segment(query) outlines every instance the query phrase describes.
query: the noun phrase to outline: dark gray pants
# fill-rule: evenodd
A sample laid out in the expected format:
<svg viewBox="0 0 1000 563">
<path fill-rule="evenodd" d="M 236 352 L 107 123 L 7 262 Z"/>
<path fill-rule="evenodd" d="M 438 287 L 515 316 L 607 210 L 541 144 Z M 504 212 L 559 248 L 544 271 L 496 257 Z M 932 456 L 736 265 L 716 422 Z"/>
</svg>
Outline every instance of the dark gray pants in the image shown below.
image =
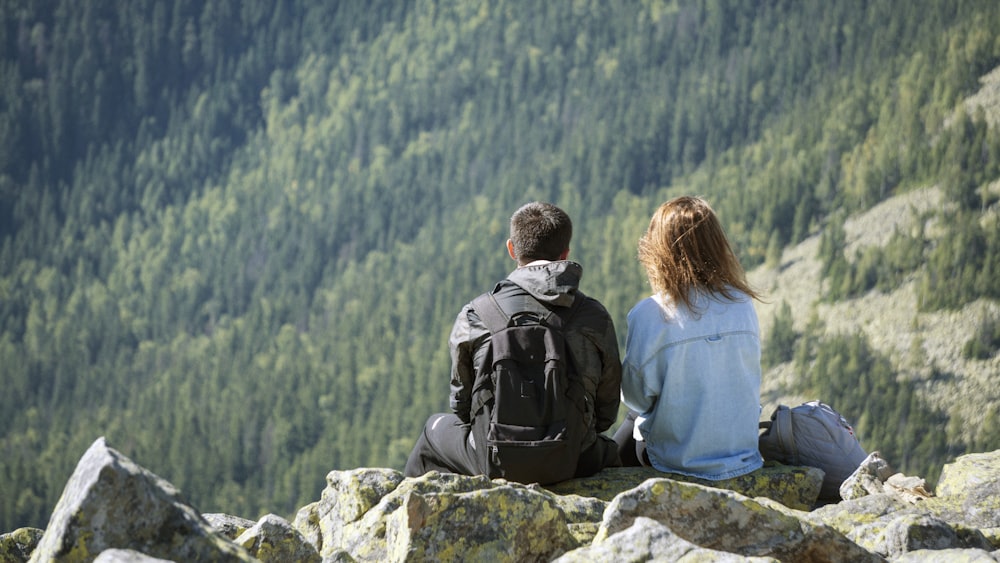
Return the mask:
<svg viewBox="0 0 1000 563">
<path fill-rule="evenodd" d="M 416 477 L 433 470 L 443 472 L 469 475 L 488 474 L 480 460 L 485 460 L 473 446 L 470 440 L 472 425 L 463 423 L 456 415 L 439 413 L 429 417 L 407 461 L 404 471 L 406 477 Z"/>
<path fill-rule="evenodd" d="M 434 414 L 428 419 L 407 461 L 403 474 L 408 477 L 416 477 L 433 470 L 468 475 L 489 475 L 487 456 L 474 446 L 476 440 L 470 436 L 473 432 L 473 426 L 462 422 L 455 414 Z M 581 454 L 578 459 L 575 477 L 586 477 L 594 474 L 604 468 L 618 464 L 618 449 L 614 441 L 604 435 L 598 435 L 596 442 Z M 484 440 L 480 438 L 480 443 L 485 444 Z"/>
</svg>

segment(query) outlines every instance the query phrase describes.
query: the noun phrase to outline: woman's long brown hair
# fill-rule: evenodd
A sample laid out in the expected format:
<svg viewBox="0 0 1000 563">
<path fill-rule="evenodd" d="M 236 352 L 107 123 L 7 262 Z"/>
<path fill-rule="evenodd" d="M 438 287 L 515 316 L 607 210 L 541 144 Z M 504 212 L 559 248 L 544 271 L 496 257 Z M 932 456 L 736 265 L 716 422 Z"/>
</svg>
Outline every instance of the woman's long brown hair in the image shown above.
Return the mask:
<svg viewBox="0 0 1000 563">
<path fill-rule="evenodd" d="M 663 294 L 692 310 L 696 291 L 720 295 L 731 301 L 737 298 L 733 290 L 740 291 L 759 301 L 759 296 L 748 284 L 745 273 L 726 236 L 714 212 L 706 201 L 698 197 L 682 196 L 663 203 L 653 215 L 646 233 L 641 238 L 638 245 L 638 256 L 654 292 Z"/>
</svg>

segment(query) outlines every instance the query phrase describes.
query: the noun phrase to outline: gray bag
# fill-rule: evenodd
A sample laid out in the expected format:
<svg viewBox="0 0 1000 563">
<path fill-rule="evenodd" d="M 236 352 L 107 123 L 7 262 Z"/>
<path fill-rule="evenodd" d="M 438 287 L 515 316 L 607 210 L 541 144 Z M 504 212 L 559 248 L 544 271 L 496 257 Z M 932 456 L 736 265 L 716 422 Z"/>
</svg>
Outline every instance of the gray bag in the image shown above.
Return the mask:
<svg viewBox="0 0 1000 563">
<path fill-rule="evenodd" d="M 858 467 L 867 456 L 851 426 L 843 416 L 828 405 L 819 401 L 810 401 L 793 408 L 780 404 L 768 421 L 760 422 L 760 427 L 765 430 L 759 437 L 759 450 L 764 459 L 789 465 L 817 467 L 825 472 L 819 500 L 840 501 L 839 487 Z"/>
</svg>

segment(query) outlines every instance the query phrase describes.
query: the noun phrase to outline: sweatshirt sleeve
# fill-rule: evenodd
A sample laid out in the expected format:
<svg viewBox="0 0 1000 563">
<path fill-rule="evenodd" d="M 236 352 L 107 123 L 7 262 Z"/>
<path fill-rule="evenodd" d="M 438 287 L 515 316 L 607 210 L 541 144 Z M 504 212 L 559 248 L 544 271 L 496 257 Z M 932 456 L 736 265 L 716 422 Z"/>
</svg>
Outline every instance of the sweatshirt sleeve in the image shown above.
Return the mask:
<svg viewBox="0 0 1000 563">
<path fill-rule="evenodd" d="M 613 322 L 607 315 L 607 323 L 600 348 L 602 359 L 602 371 L 595 395 L 595 429 L 598 433 L 603 432 L 616 422 L 620 405 L 620 394 L 622 378 L 620 355 L 617 338 Z"/>
<path fill-rule="evenodd" d="M 642 371 L 629 362 L 629 358 L 626 355 L 626 359 L 622 366 L 622 382 L 621 391 L 622 401 L 627 408 L 640 414 L 641 415 L 650 411 L 656 402 L 657 397 L 657 393 L 648 388 L 644 377 Z"/>
<path fill-rule="evenodd" d="M 470 411 L 472 390 L 474 383 L 475 372 L 473 359 L 474 353 L 469 316 L 471 309 L 470 305 L 466 305 L 456 318 L 449 340 L 449 345 L 451 357 L 450 404 L 451 410 L 465 423 L 471 423 L 471 415 Z"/>
<path fill-rule="evenodd" d="M 650 411 L 655 404 L 659 395 L 660 386 L 650 379 L 656 379 L 657 366 L 648 364 L 641 334 L 643 330 L 643 320 L 638 305 L 628 316 L 628 328 L 625 355 L 622 366 L 622 380 L 621 391 L 622 401 L 625 406 L 641 415 Z"/>
</svg>

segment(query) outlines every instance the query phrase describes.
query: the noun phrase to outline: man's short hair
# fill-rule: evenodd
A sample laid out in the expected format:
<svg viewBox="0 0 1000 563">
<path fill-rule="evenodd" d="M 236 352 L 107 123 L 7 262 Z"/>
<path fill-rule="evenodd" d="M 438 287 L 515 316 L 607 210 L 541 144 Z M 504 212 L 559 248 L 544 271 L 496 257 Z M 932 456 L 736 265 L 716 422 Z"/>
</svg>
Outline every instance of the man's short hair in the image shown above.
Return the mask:
<svg viewBox="0 0 1000 563">
<path fill-rule="evenodd" d="M 510 220 L 510 237 L 517 260 L 523 264 L 535 260 L 557 260 L 564 251 L 568 249 L 572 234 L 572 223 L 570 218 L 564 211 L 552 204 L 540 202 L 533 202 L 524 205 L 513 214 Z"/>
</svg>

